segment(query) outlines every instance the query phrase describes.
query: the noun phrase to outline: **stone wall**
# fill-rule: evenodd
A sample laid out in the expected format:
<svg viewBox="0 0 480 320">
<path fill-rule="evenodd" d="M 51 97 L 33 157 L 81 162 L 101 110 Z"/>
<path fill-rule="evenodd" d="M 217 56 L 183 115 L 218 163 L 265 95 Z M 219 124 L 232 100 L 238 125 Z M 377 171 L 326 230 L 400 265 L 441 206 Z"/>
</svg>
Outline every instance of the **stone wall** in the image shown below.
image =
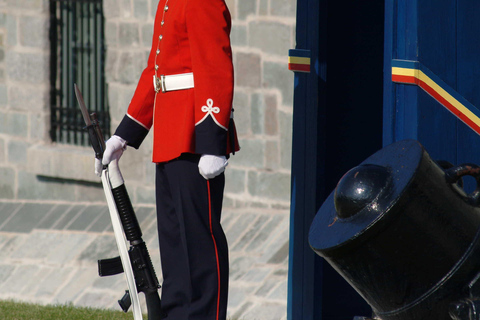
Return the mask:
<svg viewBox="0 0 480 320">
<path fill-rule="evenodd" d="M 49 79 L 48 0 L 0 0 L 0 178 L 0 199 L 31 199 L 85 201 L 102 200 L 98 195 L 98 180 L 93 173 L 91 148 L 52 144 L 49 138 Z M 288 208 L 289 204 L 293 74 L 287 70 L 286 57 L 289 48 L 294 47 L 294 0 L 249 0 L 237 1 L 229 0 L 228 4 L 233 16 L 232 42 L 236 74 L 235 79 L 236 86 L 234 100 L 236 122 L 242 150 L 231 159 L 227 172 L 226 206 L 239 207 Z M 140 74 L 144 68 L 151 42 L 153 22 L 157 0 L 105 0 L 107 55 L 106 69 L 113 130 L 125 113 Z M 154 195 L 153 179 L 154 165 L 150 164 L 151 150 L 151 135 L 138 151 L 128 150 L 121 162 L 134 201 L 138 203 L 153 203 Z"/>
<path fill-rule="evenodd" d="M 237 275 L 231 279 L 230 309 L 236 314 L 278 314 L 276 310 L 286 306 L 286 281 L 288 238 L 288 213 L 290 194 L 291 129 L 293 92 L 293 73 L 287 70 L 287 53 L 294 45 L 295 19 L 295 0 L 226 0 L 233 18 L 232 39 L 235 73 L 235 94 L 234 98 L 235 118 L 242 150 L 230 159 L 226 174 L 225 208 L 229 218 L 225 223 L 231 248 L 231 268 Z M 104 205 L 105 201 L 98 178 L 93 174 L 93 153 L 91 148 L 51 143 L 49 136 L 49 0 L 0 0 L 0 218 L 3 208 L 30 203 L 48 206 L 77 206 Z M 107 50 L 106 72 L 113 131 L 125 113 L 140 74 L 144 68 L 151 43 L 154 14 L 158 0 L 104 0 Z M 152 206 L 154 202 L 154 166 L 151 162 L 151 134 L 138 151 L 129 148 L 120 163 L 132 201 L 139 206 Z M 0 222 L 0 237 L 16 237 L 14 231 L 5 229 L 8 224 Z M 281 230 L 277 235 L 266 235 L 267 230 Z M 34 228 L 23 239 L 41 232 Z M 21 267 L 22 263 L 18 258 L 14 267 L 12 272 Z"/>
</svg>

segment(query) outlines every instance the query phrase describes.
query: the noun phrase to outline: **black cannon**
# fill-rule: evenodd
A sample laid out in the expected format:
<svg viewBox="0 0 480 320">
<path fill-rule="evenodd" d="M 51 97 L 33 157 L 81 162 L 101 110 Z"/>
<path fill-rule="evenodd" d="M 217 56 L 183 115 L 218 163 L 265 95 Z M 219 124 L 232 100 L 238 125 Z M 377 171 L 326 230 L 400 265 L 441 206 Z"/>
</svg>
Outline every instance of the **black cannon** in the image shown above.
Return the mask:
<svg viewBox="0 0 480 320">
<path fill-rule="evenodd" d="M 385 147 L 345 174 L 318 212 L 310 228 L 309 241 L 314 251 L 328 262 L 367 302 L 372 308 L 373 314 L 364 316 L 384 320 L 480 320 L 480 167 L 469 163 L 457 167 L 433 161 L 421 145 L 415 140 L 404 140 Z M 462 177 L 469 175 L 475 178 L 478 187 L 468 195 L 461 186 Z M 362 316 L 355 319 L 370 319 Z"/>
</svg>

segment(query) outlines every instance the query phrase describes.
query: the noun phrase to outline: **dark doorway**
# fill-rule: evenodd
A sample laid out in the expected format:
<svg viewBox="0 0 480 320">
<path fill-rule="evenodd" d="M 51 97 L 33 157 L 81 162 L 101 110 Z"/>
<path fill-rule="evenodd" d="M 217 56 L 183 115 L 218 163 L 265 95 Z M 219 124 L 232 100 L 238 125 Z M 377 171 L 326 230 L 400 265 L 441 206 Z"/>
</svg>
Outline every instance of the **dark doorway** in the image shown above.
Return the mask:
<svg viewBox="0 0 480 320">
<path fill-rule="evenodd" d="M 326 39 L 320 38 L 320 47 L 326 54 L 326 76 L 324 82 L 320 81 L 320 92 L 325 92 L 325 154 L 324 180 L 326 195 L 332 191 L 343 174 L 382 147 L 384 28 L 384 4 L 382 0 L 365 1 L 353 0 L 344 1 L 328 0 L 327 4 L 326 21 L 320 20 L 320 28 L 326 28 L 321 34 L 326 35 Z M 323 263 L 322 308 L 322 320 L 352 320 L 354 316 L 371 316 L 371 309 L 357 293 L 327 263 Z"/>
</svg>

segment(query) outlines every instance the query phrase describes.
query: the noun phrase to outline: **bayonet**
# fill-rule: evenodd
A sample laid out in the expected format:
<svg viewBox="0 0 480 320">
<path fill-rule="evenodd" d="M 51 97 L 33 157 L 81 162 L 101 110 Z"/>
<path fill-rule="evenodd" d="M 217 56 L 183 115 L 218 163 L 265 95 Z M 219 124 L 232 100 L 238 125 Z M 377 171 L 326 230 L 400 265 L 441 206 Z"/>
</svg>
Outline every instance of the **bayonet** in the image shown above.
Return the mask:
<svg viewBox="0 0 480 320">
<path fill-rule="evenodd" d="M 103 157 L 103 153 L 105 149 L 105 143 L 103 135 L 101 131 L 97 117 L 95 113 L 89 114 L 88 110 L 85 104 L 83 96 L 78 86 L 74 83 L 74 89 L 80 109 L 86 125 L 85 129 L 88 131 L 89 136 L 91 144 L 95 152 L 95 157 L 101 160 Z"/>
<path fill-rule="evenodd" d="M 74 89 L 77 100 L 83 117 L 87 127 L 91 125 L 92 124 L 91 121 L 88 110 L 85 104 L 83 96 L 81 92 L 76 83 L 74 85 Z"/>
</svg>

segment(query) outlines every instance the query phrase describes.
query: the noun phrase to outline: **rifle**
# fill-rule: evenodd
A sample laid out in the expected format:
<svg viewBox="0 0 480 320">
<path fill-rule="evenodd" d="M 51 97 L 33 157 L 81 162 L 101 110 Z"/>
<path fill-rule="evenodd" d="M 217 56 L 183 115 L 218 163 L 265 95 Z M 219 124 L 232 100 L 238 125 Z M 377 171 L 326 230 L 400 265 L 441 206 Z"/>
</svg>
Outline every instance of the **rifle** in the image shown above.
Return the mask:
<svg viewBox="0 0 480 320">
<path fill-rule="evenodd" d="M 142 233 L 125 186 L 123 178 L 116 161 L 112 161 L 110 165 L 102 167 L 102 182 L 108 205 L 118 249 L 120 256 L 114 258 L 98 260 L 98 269 L 100 277 L 125 273 L 128 287 L 124 295 L 118 302 L 123 311 L 127 312 L 130 306 L 133 305 L 134 320 L 139 320 L 143 319 L 141 311 L 138 293 L 144 292 L 146 300 L 148 320 L 159 320 L 163 317 L 158 290 L 160 286 L 146 245 L 142 238 Z M 74 87 L 78 102 L 84 118 L 91 143 L 97 159 L 102 160 L 105 148 L 105 142 L 95 113 L 89 114 L 78 86 L 75 83 Z M 127 239 L 131 247 L 127 251 Z"/>
</svg>

